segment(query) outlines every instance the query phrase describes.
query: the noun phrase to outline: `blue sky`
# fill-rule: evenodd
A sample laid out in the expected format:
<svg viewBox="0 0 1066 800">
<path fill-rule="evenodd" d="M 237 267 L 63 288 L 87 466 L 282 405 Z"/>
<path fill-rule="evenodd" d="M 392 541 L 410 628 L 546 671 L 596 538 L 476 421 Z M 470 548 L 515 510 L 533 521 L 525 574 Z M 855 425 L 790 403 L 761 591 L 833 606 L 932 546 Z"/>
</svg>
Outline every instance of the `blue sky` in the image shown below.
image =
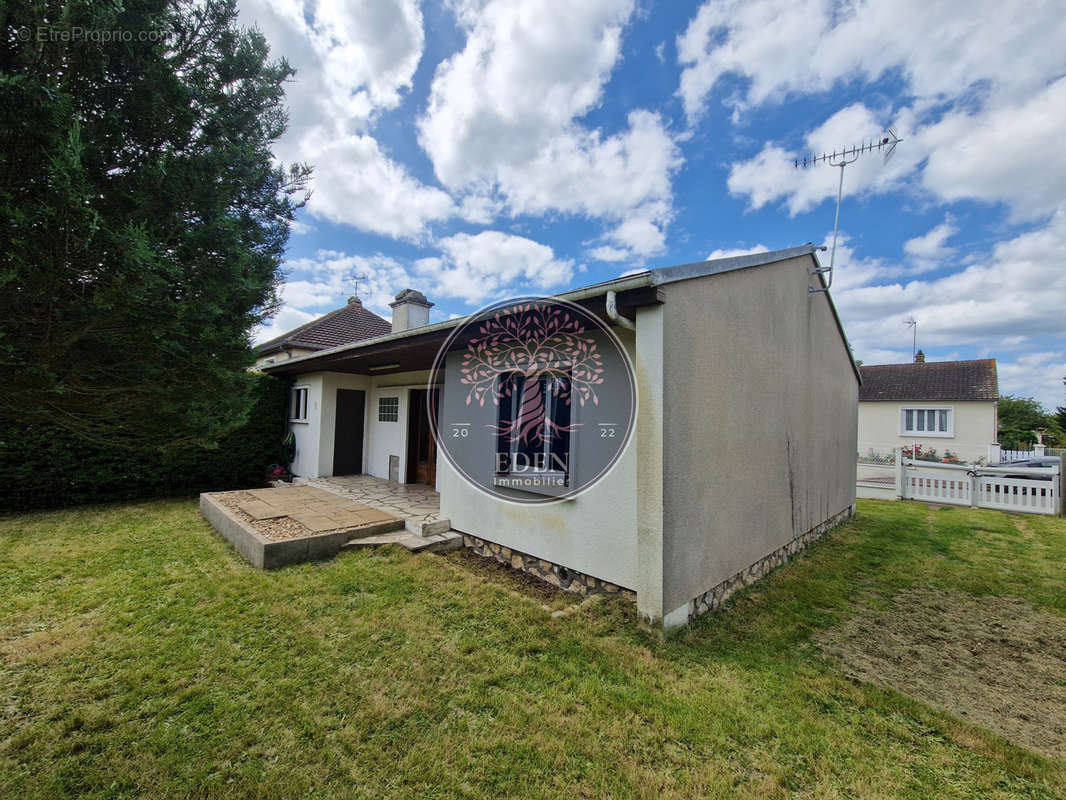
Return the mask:
<svg viewBox="0 0 1066 800">
<path fill-rule="evenodd" d="M 904 139 L 889 164 L 872 155 L 847 168 L 833 293 L 855 352 L 866 363 L 897 363 L 911 358 L 910 316 L 918 320 L 918 344 L 930 360 L 997 357 L 1002 392 L 1036 397 L 1050 407 L 1066 403 L 1066 146 L 1066 17 L 1052 1 L 1012 5 L 984 0 L 882 3 L 767 0 L 740 2 L 633 2 L 629 0 L 463 0 L 425 5 L 411 0 L 239 0 L 242 24 L 257 26 L 299 72 L 288 88 L 291 127 L 275 151 L 281 161 L 305 160 L 315 166 L 314 192 L 289 242 L 283 310 L 257 336 L 266 339 L 342 304 L 356 284 L 367 305 L 387 318 L 390 297 L 409 285 L 435 301 L 434 320 L 465 313 L 507 295 L 562 291 L 638 269 L 831 238 L 838 171 L 828 167 L 796 171 L 794 157 L 875 137 L 890 125 Z"/>
</svg>

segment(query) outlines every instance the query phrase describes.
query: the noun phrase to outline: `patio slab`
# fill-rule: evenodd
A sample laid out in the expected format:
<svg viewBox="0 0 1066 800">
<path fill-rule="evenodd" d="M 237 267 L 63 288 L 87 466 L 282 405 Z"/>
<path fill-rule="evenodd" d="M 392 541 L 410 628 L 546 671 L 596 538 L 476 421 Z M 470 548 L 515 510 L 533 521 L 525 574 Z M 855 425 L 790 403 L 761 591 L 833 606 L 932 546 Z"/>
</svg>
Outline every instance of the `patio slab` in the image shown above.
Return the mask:
<svg viewBox="0 0 1066 800">
<path fill-rule="evenodd" d="M 353 475 L 303 479 L 298 487 L 324 491 L 343 498 L 403 518 L 408 531 L 423 537 L 446 532 L 451 528 L 450 521 L 441 517 L 439 495 L 432 487 L 419 484 L 399 484 L 368 475 Z"/>
<path fill-rule="evenodd" d="M 274 489 L 201 494 L 200 513 L 256 568 L 269 569 L 303 561 L 327 558 L 336 555 L 344 544 L 354 538 L 378 535 L 404 528 L 402 517 L 351 501 L 335 494 L 311 487 L 283 487 Z"/>
</svg>

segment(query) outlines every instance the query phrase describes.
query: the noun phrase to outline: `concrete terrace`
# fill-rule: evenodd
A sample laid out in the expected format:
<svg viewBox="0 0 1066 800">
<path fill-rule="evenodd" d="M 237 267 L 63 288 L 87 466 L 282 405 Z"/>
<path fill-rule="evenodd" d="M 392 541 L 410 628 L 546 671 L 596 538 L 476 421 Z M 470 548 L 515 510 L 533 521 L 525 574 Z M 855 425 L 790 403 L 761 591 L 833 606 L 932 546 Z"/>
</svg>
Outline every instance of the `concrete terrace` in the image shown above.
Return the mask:
<svg viewBox="0 0 1066 800">
<path fill-rule="evenodd" d="M 362 505 L 402 518 L 408 531 L 423 536 L 447 532 L 451 526 L 450 521 L 440 516 L 440 496 L 432 487 L 419 484 L 399 484 L 369 475 L 351 475 L 314 478 L 299 478 L 295 483 L 325 490 Z"/>
</svg>

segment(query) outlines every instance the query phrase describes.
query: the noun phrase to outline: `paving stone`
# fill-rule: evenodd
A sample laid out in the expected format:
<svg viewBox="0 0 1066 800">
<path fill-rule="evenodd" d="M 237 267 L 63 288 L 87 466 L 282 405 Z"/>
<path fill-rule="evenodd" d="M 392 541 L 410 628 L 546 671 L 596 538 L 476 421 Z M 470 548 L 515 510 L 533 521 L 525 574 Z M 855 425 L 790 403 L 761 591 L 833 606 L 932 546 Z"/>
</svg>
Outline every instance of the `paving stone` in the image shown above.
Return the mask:
<svg viewBox="0 0 1066 800">
<path fill-rule="evenodd" d="M 305 527 L 315 532 L 320 532 L 345 527 L 342 525 L 338 525 L 334 520 L 327 516 L 308 513 L 294 513 L 290 517 Z"/>
<path fill-rule="evenodd" d="M 277 509 L 277 508 L 261 501 L 250 501 L 243 503 L 238 503 L 238 508 L 255 520 L 275 518 L 289 515 L 287 511 Z"/>
</svg>

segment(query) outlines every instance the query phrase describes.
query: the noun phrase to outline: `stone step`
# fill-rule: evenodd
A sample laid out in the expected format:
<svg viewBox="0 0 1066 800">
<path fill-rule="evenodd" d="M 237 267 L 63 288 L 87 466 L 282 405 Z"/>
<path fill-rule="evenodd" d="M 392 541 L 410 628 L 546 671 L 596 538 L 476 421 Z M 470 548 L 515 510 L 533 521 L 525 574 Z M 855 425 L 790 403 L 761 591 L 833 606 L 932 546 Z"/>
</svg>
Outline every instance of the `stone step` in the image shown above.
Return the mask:
<svg viewBox="0 0 1066 800">
<path fill-rule="evenodd" d="M 463 544 L 463 538 L 461 534 L 450 529 L 444 532 L 431 534 L 424 537 L 413 537 L 422 541 L 415 542 L 413 546 L 404 545 L 414 552 L 426 551 L 431 552 L 442 552 L 461 548 Z"/>
<path fill-rule="evenodd" d="M 349 531 L 350 540 L 361 539 L 404 529 L 404 520 L 397 518 L 369 524 Z"/>
<path fill-rule="evenodd" d="M 451 529 L 450 519 L 440 519 L 428 522 L 424 522 L 413 519 L 406 519 L 405 526 L 408 531 L 415 535 L 424 537 L 436 534 L 445 533 Z"/>
<path fill-rule="evenodd" d="M 355 538 L 342 545 L 341 549 L 357 549 L 394 544 L 400 545 L 412 552 L 435 552 L 456 549 L 462 546 L 462 535 L 453 531 L 434 534 L 424 537 L 415 535 L 406 531 L 397 531 Z"/>
</svg>

